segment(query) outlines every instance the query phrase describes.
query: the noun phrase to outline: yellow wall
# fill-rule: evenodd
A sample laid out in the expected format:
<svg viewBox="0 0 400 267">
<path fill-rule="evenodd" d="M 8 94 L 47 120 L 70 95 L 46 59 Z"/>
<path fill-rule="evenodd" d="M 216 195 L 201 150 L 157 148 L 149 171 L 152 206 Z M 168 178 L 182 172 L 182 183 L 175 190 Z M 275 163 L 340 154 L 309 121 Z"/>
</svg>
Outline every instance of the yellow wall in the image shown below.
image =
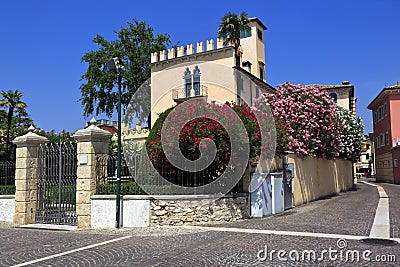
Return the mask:
<svg viewBox="0 0 400 267">
<path fill-rule="evenodd" d="M 251 62 L 252 66 L 251 67 L 251 73 L 255 76 L 259 78 L 260 77 L 259 68 L 259 60 L 265 64 L 265 54 L 264 45 L 265 33 L 262 27 L 255 21 L 251 21 L 250 25 L 251 29 L 251 37 L 243 38 L 240 40 L 243 51 L 242 62 L 247 61 Z M 259 40 L 257 34 L 257 28 L 263 32 L 263 41 Z M 264 82 L 265 80 L 266 72 L 264 68 Z"/>
<path fill-rule="evenodd" d="M 288 157 L 288 163 L 295 163 L 294 194 L 294 204 L 299 205 L 324 197 L 336 194 L 337 193 L 351 189 L 353 186 L 352 162 L 343 160 L 329 160 L 310 157 L 302 159 L 290 154 Z"/>
</svg>

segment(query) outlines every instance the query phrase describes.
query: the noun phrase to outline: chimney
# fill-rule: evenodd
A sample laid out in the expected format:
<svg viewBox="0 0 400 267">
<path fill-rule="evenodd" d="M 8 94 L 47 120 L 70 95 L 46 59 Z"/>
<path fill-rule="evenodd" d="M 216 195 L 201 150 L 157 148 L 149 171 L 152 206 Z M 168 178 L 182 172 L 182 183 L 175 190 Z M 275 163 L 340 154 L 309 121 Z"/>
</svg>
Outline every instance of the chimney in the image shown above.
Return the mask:
<svg viewBox="0 0 400 267">
<path fill-rule="evenodd" d="M 344 81 L 343 80 L 342 85 L 350 85 L 350 82 L 348 81 Z"/>
</svg>

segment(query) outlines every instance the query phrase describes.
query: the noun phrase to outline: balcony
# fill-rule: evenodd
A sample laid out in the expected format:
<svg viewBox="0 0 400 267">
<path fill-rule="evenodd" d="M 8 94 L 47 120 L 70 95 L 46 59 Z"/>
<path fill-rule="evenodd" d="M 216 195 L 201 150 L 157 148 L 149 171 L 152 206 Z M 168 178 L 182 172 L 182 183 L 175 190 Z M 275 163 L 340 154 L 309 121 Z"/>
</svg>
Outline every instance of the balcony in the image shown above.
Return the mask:
<svg viewBox="0 0 400 267">
<path fill-rule="evenodd" d="M 193 89 L 193 87 L 190 91 L 190 95 L 188 95 L 184 87 L 177 88 L 172 90 L 172 98 L 176 103 L 180 103 L 185 101 L 191 98 L 200 97 L 208 98 L 208 90 L 207 86 L 201 85 L 199 89 Z"/>
</svg>

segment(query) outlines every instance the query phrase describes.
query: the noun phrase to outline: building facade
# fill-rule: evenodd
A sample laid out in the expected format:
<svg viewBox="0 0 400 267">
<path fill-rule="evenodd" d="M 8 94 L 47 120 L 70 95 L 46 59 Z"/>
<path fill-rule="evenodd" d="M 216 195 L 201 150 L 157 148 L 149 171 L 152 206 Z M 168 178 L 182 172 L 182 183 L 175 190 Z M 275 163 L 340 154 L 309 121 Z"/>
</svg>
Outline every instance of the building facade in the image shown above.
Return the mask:
<svg viewBox="0 0 400 267">
<path fill-rule="evenodd" d="M 373 119 L 373 127 L 374 131 L 373 138 L 375 149 L 375 159 L 376 177 L 377 181 L 381 181 L 400 184 L 400 171 L 399 167 L 400 155 L 400 93 L 400 84 L 398 83 L 397 85 L 384 88 L 372 102 L 367 107 L 372 111 Z"/>
<path fill-rule="evenodd" d="M 355 118 L 356 114 L 356 103 L 357 99 L 355 98 L 354 87 L 349 81 L 343 81 L 342 84 L 332 85 L 315 84 L 307 85 L 308 86 L 318 86 L 322 89 L 326 90 L 337 105 L 352 112 L 352 113 Z"/>
<path fill-rule="evenodd" d="M 374 166 L 374 155 L 373 136 L 372 138 L 373 133 L 368 134 L 370 135 L 365 135 L 363 136 L 362 145 L 362 149 L 361 154 L 357 163 L 356 164 L 356 172 L 358 176 L 370 177 L 375 175 Z"/>
<path fill-rule="evenodd" d="M 232 101 L 238 103 L 244 101 L 251 105 L 254 98 L 265 92 L 275 92 L 275 89 L 266 82 L 266 69 L 264 36 L 266 28 L 258 18 L 250 18 L 250 30 L 241 32 L 240 61 L 240 67 L 236 66 L 235 58 L 236 50 L 231 46 L 224 46 L 223 39 L 209 40 L 205 43 L 199 42 L 196 46 L 192 44 L 153 53 L 151 59 L 151 125 L 154 123 L 160 113 L 180 102 L 196 97 L 202 97 L 208 101 L 213 101 L 220 104 Z"/>
</svg>

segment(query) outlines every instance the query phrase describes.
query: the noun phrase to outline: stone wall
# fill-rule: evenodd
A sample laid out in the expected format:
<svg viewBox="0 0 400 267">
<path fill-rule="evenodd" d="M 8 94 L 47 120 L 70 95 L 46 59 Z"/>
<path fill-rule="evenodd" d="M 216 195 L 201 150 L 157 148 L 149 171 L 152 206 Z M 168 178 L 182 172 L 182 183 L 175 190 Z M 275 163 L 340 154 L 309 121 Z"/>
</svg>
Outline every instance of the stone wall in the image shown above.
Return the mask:
<svg viewBox="0 0 400 267">
<path fill-rule="evenodd" d="M 235 196 L 225 197 L 215 200 L 204 198 L 202 199 L 198 196 L 174 196 L 178 199 L 171 199 L 172 195 L 167 199 L 152 199 L 150 206 L 150 226 L 161 225 L 173 225 L 196 224 L 215 222 L 234 221 L 242 219 L 249 218 L 249 208 L 246 194 Z"/>
<path fill-rule="evenodd" d="M 122 227 L 141 227 L 171 225 L 198 224 L 216 222 L 234 221 L 242 219 L 249 218 L 249 208 L 246 194 L 238 194 L 218 199 L 214 199 L 209 196 L 203 195 L 186 196 L 178 195 L 155 196 L 135 195 L 130 195 L 122 196 L 121 201 L 121 207 Z M 115 195 L 95 195 L 91 197 L 91 228 L 111 228 L 115 227 L 115 216 L 116 200 Z"/>
</svg>

